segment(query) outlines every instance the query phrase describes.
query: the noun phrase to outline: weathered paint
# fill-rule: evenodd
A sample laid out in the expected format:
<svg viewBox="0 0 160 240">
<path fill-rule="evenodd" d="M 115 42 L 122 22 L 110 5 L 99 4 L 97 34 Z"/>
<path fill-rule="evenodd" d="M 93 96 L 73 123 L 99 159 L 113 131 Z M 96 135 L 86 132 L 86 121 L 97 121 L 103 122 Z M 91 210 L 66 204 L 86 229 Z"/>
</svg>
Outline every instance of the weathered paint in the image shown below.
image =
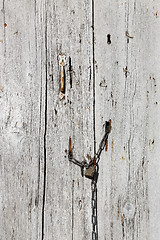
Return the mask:
<svg viewBox="0 0 160 240">
<path fill-rule="evenodd" d="M 98 0 L 100 1 L 95 1 L 95 58 L 97 62 L 96 67 L 96 133 L 97 143 L 101 136 L 102 126 L 104 119 L 112 118 L 112 129 L 108 144 L 108 151 L 103 154 L 100 162 L 99 171 L 100 171 L 98 183 L 98 203 L 99 239 L 159 239 L 160 235 L 159 220 L 160 206 L 159 208 L 160 196 L 159 190 L 160 184 L 158 173 L 160 169 L 158 158 L 159 154 L 158 146 L 159 144 L 159 125 L 158 121 L 159 115 L 159 87 L 158 80 L 160 76 L 159 65 L 159 60 L 160 55 L 159 50 L 160 44 L 158 40 L 160 36 L 160 31 L 157 27 L 160 21 L 156 14 L 160 7 L 159 1 L 132 1 L 115 2 Z M 107 34 L 111 35 L 111 44 L 107 44 Z M 108 87 L 102 88 L 99 84 L 102 80 Z"/>
<path fill-rule="evenodd" d="M 101 1 L 45 0 L 39 1 L 23 0 L 2 0 L 0 5 L 0 137 L 0 239 L 22 239 L 88 240 L 92 239 L 93 225 L 98 229 L 98 239 L 129 240 L 157 240 L 160 236 L 159 220 L 160 214 L 160 183 L 159 179 L 160 171 L 159 150 L 160 86 L 159 82 L 160 74 L 159 68 L 160 50 L 159 10 L 160 4 L 158 0 L 134 1 Z M 77 160 L 92 159 L 104 132 L 104 122 L 112 118 L 112 130 L 108 138 L 107 151 L 103 151 L 99 165 L 99 173 L 97 189 L 91 190 L 91 180 L 82 177 L 79 168 L 67 160 L 70 149 Z M 65 55 L 65 66 L 61 66 L 59 56 Z M 98 222 L 93 223 L 94 211 Z"/>
</svg>

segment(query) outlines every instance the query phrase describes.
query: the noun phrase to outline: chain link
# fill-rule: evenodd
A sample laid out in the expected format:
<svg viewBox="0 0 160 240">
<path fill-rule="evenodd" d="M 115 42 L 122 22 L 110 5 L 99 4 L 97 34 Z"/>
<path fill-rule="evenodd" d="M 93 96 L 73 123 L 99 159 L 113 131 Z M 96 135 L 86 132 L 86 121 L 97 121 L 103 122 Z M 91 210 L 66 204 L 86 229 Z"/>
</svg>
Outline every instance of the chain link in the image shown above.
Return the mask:
<svg viewBox="0 0 160 240">
<path fill-rule="evenodd" d="M 98 240 L 98 226 L 97 203 L 97 189 L 98 173 L 99 167 L 98 162 L 99 164 L 101 154 L 105 147 L 108 140 L 108 136 L 111 130 L 111 120 L 108 122 L 106 122 L 106 130 L 104 135 L 99 145 L 99 148 L 97 152 L 94 156 L 94 157 L 89 164 L 85 161 L 85 160 L 81 162 L 72 157 L 72 151 L 71 153 L 70 151 L 68 156 L 70 161 L 71 161 L 75 164 L 81 167 L 81 172 L 83 177 L 84 173 L 83 175 L 84 168 L 88 168 L 91 166 L 96 165 L 95 168 L 95 170 L 91 184 L 92 198 L 91 202 L 92 210 L 92 240 Z"/>
<path fill-rule="evenodd" d="M 89 164 L 85 161 L 83 161 L 81 162 L 72 157 L 72 154 L 69 153 L 68 158 L 69 156 L 69 160 L 73 162 L 75 164 L 81 167 L 82 168 L 88 168 L 94 164 L 96 163 L 96 165 L 98 165 L 102 151 L 103 151 L 105 146 L 108 139 L 108 136 L 110 132 L 111 128 L 111 121 L 107 122 L 106 123 L 106 131 L 99 145 L 99 148 L 97 152 L 94 156 L 92 160 Z"/>
<path fill-rule="evenodd" d="M 98 164 L 100 159 L 101 154 L 104 149 L 104 148 L 106 145 L 111 128 L 111 120 L 108 122 L 106 122 L 106 132 L 99 145 L 99 148 L 97 152 L 94 157 L 94 158 L 96 162 L 96 170 L 94 176 L 94 177 L 91 184 L 92 196 L 92 203 L 91 201 L 92 209 L 92 240 L 98 240 L 98 222 L 97 205 L 97 188 L 98 172 L 99 168 Z"/>
<path fill-rule="evenodd" d="M 92 195 L 91 205 L 92 207 L 92 240 L 98 240 L 98 227 L 97 220 L 98 222 L 97 217 L 97 179 L 94 178 L 92 181 L 91 185 Z M 97 173 L 97 170 L 96 171 Z"/>
<path fill-rule="evenodd" d="M 94 161 L 95 159 L 96 163 L 97 165 L 100 159 L 101 154 L 104 149 L 104 148 L 106 145 L 106 143 L 108 139 L 108 134 L 109 136 L 111 125 L 110 127 L 109 123 L 106 129 L 106 132 L 103 137 L 99 145 L 99 148 L 93 159 Z M 91 162 L 88 166 L 88 167 L 94 163 Z"/>
</svg>

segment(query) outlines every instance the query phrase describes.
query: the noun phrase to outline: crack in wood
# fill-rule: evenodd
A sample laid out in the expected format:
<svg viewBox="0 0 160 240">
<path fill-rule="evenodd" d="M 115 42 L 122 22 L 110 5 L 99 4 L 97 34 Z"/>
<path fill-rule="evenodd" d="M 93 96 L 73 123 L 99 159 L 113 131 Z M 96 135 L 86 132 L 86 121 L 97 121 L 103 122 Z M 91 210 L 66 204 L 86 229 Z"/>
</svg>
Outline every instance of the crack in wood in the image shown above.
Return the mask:
<svg viewBox="0 0 160 240">
<path fill-rule="evenodd" d="M 94 27 L 94 0 L 92 0 L 92 43 L 93 59 L 92 63 L 93 65 L 93 123 L 94 139 L 94 155 L 96 152 L 96 141 L 95 126 L 95 43 L 94 38 L 95 40 Z"/>
<path fill-rule="evenodd" d="M 72 182 L 72 240 L 74 239 L 74 179 Z"/>
<path fill-rule="evenodd" d="M 45 51 L 46 59 L 46 77 L 45 88 L 46 86 L 45 91 L 45 120 L 44 137 L 44 174 L 43 178 L 44 176 L 43 183 L 43 195 L 42 212 L 42 240 L 44 239 L 44 232 L 45 228 L 44 230 L 45 222 L 45 207 L 46 191 L 46 176 L 47 160 L 47 152 L 46 148 L 47 149 L 46 145 L 47 139 L 47 106 L 48 108 L 47 103 L 47 89 L 48 91 L 47 86 L 47 74 L 48 70 L 47 63 L 47 12 L 46 14 L 46 20 L 45 37 L 45 47 L 46 53 Z"/>
<path fill-rule="evenodd" d="M 71 57 L 69 57 L 69 67 L 70 81 L 70 88 L 72 88 L 72 82 L 73 78 L 72 80 L 73 69 L 72 68 Z"/>
<path fill-rule="evenodd" d="M 3 31 L 4 37 L 4 58 L 6 55 L 6 29 L 5 29 L 7 25 L 6 24 L 5 10 L 5 0 L 3 0 L 3 12 L 2 10 L 3 14 L 4 28 L 4 33 Z"/>
</svg>

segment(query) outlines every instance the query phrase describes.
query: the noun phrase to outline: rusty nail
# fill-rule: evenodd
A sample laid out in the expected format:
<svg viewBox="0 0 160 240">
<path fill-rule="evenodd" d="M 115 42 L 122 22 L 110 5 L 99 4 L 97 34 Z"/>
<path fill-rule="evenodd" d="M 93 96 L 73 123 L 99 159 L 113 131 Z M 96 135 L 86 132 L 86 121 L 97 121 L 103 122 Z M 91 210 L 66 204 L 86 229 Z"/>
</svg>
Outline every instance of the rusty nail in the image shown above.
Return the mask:
<svg viewBox="0 0 160 240">
<path fill-rule="evenodd" d="M 72 158 L 73 157 L 72 148 L 72 144 L 71 137 L 69 137 L 69 149 L 68 154 L 69 152 L 69 158 Z"/>
<path fill-rule="evenodd" d="M 62 55 L 59 55 L 59 64 L 61 68 L 61 79 L 60 88 L 60 92 L 59 97 L 61 101 L 65 96 L 64 91 L 65 93 L 65 71 L 64 67 L 66 64 L 66 56 L 64 54 L 60 54 Z"/>
</svg>

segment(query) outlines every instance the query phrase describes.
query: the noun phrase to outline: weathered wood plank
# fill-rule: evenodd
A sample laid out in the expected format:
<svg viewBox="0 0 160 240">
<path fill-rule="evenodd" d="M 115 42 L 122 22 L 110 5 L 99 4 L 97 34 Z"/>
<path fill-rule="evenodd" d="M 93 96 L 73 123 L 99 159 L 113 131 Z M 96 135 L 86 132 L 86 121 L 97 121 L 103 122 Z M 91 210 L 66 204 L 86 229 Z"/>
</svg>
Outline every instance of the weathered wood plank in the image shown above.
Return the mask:
<svg viewBox="0 0 160 240">
<path fill-rule="evenodd" d="M 0 226 L 0 239 L 41 239 L 42 230 L 42 201 L 43 191 L 42 187 L 43 177 L 43 155 L 44 109 L 43 97 L 44 99 L 43 82 L 44 63 L 43 56 L 37 51 L 43 51 L 42 38 L 38 41 L 40 34 L 42 24 L 42 19 L 38 18 L 36 14 L 37 8 L 34 1 L 25 1 L 18 0 L 14 1 L 1 1 L 1 9 L 0 13 L 1 21 L 0 29 L 1 29 L 0 38 L 2 38 L 0 45 L 1 58 L 0 59 L 0 84 L 1 88 L 0 93 L 0 148 L 0 205 L 0 213 L 1 217 Z"/>
<path fill-rule="evenodd" d="M 95 3 L 95 41 L 96 77 L 96 122 L 97 142 L 101 138 L 103 122 L 111 118 L 112 122 L 112 132 L 109 138 L 109 145 L 108 152 L 104 153 L 100 163 L 100 171 L 98 187 L 99 239 L 158 239 L 160 235 L 159 228 L 159 206 L 156 206 L 160 199 L 158 175 L 160 170 L 158 162 L 159 148 L 158 150 L 159 128 L 158 118 L 159 116 L 159 94 L 158 96 L 159 85 L 157 80 L 160 74 L 158 64 L 159 50 L 159 45 L 158 40 L 160 36 L 160 31 L 156 29 L 159 22 L 159 5 L 158 1 L 129 1 L 121 3 L 119 2 L 99 1 Z M 106 36 L 110 34 L 110 39 Z"/>
<path fill-rule="evenodd" d="M 44 239 L 91 239 L 92 230 L 91 225 L 91 193 L 90 180 L 82 178 L 80 168 L 72 163 L 69 163 L 68 159 L 69 137 L 71 137 L 73 150 L 73 156 L 82 162 L 87 154 L 93 155 L 93 88 L 92 65 L 93 58 L 92 49 L 92 26 L 91 5 L 86 1 L 61 1 L 48 1 L 46 7 L 46 42 L 47 50 L 46 52 L 47 66 L 47 132 L 46 145 L 47 149 L 46 172 L 46 191 L 45 214 L 45 231 Z M 58 58 L 60 54 L 65 54 L 66 58 L 65 73 L 66 77 L 65 90 L 65 98 L 60 100 L 59 96 L 60 90 L 60 81 L 61 69 Z"/>
</svg>

